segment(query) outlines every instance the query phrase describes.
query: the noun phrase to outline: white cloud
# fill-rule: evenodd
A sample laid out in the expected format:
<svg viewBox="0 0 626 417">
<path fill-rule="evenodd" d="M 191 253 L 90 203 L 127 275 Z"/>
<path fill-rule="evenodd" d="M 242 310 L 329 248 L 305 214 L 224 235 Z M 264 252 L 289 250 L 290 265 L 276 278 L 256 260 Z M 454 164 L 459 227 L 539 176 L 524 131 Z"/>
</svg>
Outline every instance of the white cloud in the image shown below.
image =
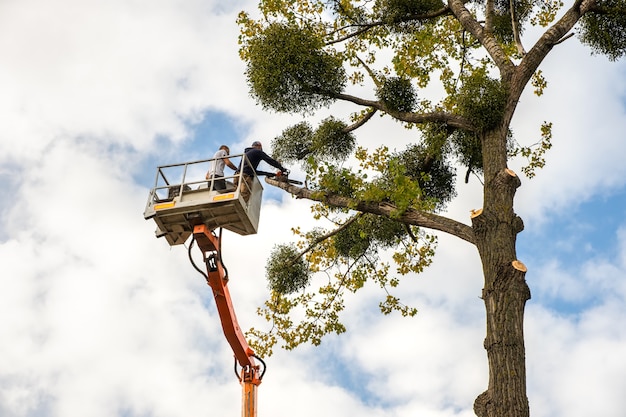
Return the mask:
<svg viewBox="0 0 626 417">
<path fill-rule="evenodd" d="M 536 98 L 530 85 L 521 98 L 513 125 L 514 136 L 522 144 L 527 146 L 541 140 L 539 127 L 545 121 L 553 123 L 552 149 L 546 153 L 546 167 L 536 172 L 537 176 L 530 181 L 522 176 L 523 184 L 517 195 L 517 210 L 527 220 L 532 220 L 531 227 L 539 223 L 544 216 L 557 210 L 567 211 L 578 204 L 612 189 L 624 186 L 624 169 L 620 159 L 626 150 L 619 131 L 624 131 L 626 86 L 622 75 L 625 68 L 623 62 L 611 64 L 604 57 L 590 56 L 588 50 L 579 46 L 572 41 L 556 47 L 541 68 L 549 86 L 542 97 Z M 519 160 L 512 167 L 521 175 L 520 165 L 525 165 L 526 161 Z"/>
<path fill-rule="evenodd" d="M 574 294 L 585 301 L 584 307 L 569 313 L 560 313 L 546 305 L 538 305 L 530 301 L 526 319 L 527 339 L 527 352 L 529 360 L 529 391 L 534 415 L 539 416 L 563 415 L 582 416 L 594 413 L 605 416 L 621 416 L 626 408 L 623 391 L 626 386 L 626 362 L 622 354 L 626 341 L 626 332 L 621 324 L 626 318 L 626 294 L 622 277 L 625 273 L 623 258 L 613 259 L 591 259 L 585 262 L 578 274 L 569 271 L 567 280 L 556 280 L 562 284 L 556 289 L 548 290 L 551 296 L 558 300 L 571 300 Z M 540 280 L 555 281 L 555 277 L 563 274 L 556 269 L 539 272 Z M 625 248 L 623 237 L 620 246 L 621 252 Z M 540 285 L 538 289 L 542 292 L 547 290 Z"/>
<path fill-rule="evenodd" d="M 102 138 L 148 151 L 156 134 L 173 140 L 183 140 L 188 134 L 186 123 L 200 120 L 203 111 L 209 108 L 240 109 L 253 104 L 247 100 L 242 64 L 237 55 L 237 29 L 235 18 L 239 4 L 232 4 L 227 8 L 219 2 L 187 1 L 183 3 L 172 1 L 149 2 L 101 1 L 65 1 L 43 3 L 30 1 L 2 3 L 0 22 L 0 50 L 5 58 L 0 77 L 0 86 L 4 92 L 0 104 L 0 109 L 5 116 L 2 153 L 21 158 L 40 151 L 56 137 L 65 135 Z M 224 76 L 235 81 L 224 83 Z"/>
</svg>

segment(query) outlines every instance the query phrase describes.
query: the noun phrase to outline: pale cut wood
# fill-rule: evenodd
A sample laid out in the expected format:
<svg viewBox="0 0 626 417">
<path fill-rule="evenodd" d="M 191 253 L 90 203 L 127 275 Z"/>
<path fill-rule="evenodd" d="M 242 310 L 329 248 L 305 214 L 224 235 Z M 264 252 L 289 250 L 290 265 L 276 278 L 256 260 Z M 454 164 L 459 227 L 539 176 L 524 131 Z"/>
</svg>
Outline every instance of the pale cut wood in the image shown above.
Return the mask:
<svg viewBox="0 0 626 417">
<path fill-rule="evenodd" d="M 523 272 L 527 272 L 527 268 L 521 261 L 515 260 L 512 263 L 512 265 L 515 269 Z"/>
<path fill-rule="evenodd" d="M 475 210 L 473 209 L 470 211 L 471 215 L 470 213 L 471 218 L 474 218 L 480 215 L 482 212 L 483 210 L 481 209 L 483 208 Z"/>
</svg>

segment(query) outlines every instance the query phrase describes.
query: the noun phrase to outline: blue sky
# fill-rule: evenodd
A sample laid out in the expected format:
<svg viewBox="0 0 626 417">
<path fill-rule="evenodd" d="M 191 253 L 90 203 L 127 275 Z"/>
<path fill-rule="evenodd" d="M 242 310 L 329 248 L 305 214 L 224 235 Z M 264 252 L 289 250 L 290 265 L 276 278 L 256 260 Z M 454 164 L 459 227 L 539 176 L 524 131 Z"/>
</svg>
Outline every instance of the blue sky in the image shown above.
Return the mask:
<svg viewBox="0 0 626 417">
<path fill-rule="evenodd" d="M 522 232 L 518 238 L 518 254 L 521 259 L 532 259 L 534 264 L 544 264 L 557 260 L 561 271 L 574 275 L 591 259 L 599 259 L 611 262 L 619 262 L 620 251 L 619 242 L 619 230 L 623 229 L 626 212 L 626 189 L 621 188 L 607 195 L 601 195 L 587 201 L 572 205 L 566 212 L 551 213 L 541 227 Z M 560 314 L 570 314 L 575 315 L 583 309 L 599 302 L 594 292 L 573 300 L 565 298 L 556 293 L 546 293 L 535 287 L 531 303 L 544 303 Z M 534 284 L 531 275 L 528 280 L 532 290 Z"/>
<path fill-rule="evenodd" d="M 153 236 L 155 225 L 143 219 L 144 205 L 158 165 L 208 158 L 224 142 L 236 153 L 258 139 L 268 148 L 273 138 L 302 117 L 264 112 L 249 96 L 243 66 L 238 56 L 236 14 L 243 9 L 253 11 L 258 5 L 253 1 L 161 0 L 148 4 L 118 0 L 57 0 L 53 2 L 11 0 L 0 3 L 0 115 L 0 179 L 5 196 L 0 202 L 0 317 L 0 415 L 4 417 L 165 417 L 185 415 L 239 415 L 241 390 L 232 372 L 232 354 L 222 334 L 210 291 L 200 275 L 188 263 L 186 247 L 171 247 Z M 623 417 L 626 407 L 626 311 L 626 141 L 626 65 L 592 56 L 572 38 L 556 47 L 541 67 L 549 83 L 543 98 L 524 93 L 512 127 L 520 144 L 536 143 L 541 122 L 553 121 L 553 148 L 547 153 L 547 164 L 532 181 L 523 177 L 515 208 L 527 226 L 518 238 L 518 256 L 530 268 L 526 277 L 534 297 L 527 304 L 525 324 L 529 398 L 533 417 Z M 472 401 L 487 387 L 481 266 L 475 247 L 442 234 L 434 264 L 422 274 L 403 279 L 397 295 L 420 310 L 415 318 L 375 313 L 383 293 L 372 287 L 346 300 L 346 334 L 332 336 L 319 347 L 303 346 L 293 351 L 279 351 L 267 359 L 268 371 L 259 391 L 259 416 L 342 416 L 356 413 L 365 417 L 473 416 Z M 229 285 L 241 327 L 268 327 L 255 312 L 267 295 L 264 264 L 274 244 L 292 240 L 291 227 L 314 228 L 307 201 L 296 200 L 266 185 L 259 234 L 244 237 L 226 233 L 223 250 L 231 278 Z M 359 144 L 373 148 L 382 142 L 402 150 L 414 137 L 389 120 L 374 118 L 358 135 Z M 445 214 L 469 225 L 469 212 L 481 205 L 480 184 L 474 178 L 466 185 L 459 181 L 459 195 Z M 338 105 L 306 119 L 312 123 L 329 115 L 347 119 L 350 109 Z M 523 161 L 516 160 L 509 166 L 520 174 Z M 538 33 L 528 32 L 525 45 Z"/>
<path fill-rule="evenodd" d="M 584 258 L 579 257 L 581 250 L 589 256 L 608 256 L 613 257 L 617 255 L 616 250 L 617 239 L 616 232 L 623 223 L 626 213 L 626 189 L 620 188 L 613 191 L 607 195 L 598 195 L 587 201 L 582 201 L 577 204 L 573 204 L 567 212 L 549 213 L 549 219 L 547 223 L 541 225 L 540 229 L 534 228 L 519 235 L 518 244 L 518 249 L 524 254 L 540 260 L 556 256 L 563 258 L 570 257 L 573 267 Z M 544 241 L 553 237 L 561 237 L 562 241 L 558 241 L 551 245 L 537 246 L 536 241 Z"/>
</svg>

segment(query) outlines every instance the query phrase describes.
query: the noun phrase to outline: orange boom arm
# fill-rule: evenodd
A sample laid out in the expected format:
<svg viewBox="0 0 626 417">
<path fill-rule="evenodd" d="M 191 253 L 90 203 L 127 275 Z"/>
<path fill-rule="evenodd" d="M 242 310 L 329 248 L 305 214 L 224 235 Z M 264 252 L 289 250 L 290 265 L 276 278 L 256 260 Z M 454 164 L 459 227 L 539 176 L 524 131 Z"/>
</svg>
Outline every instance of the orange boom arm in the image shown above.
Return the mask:
<svg viewBox="0 0 626 417">
<path fill-rule="evenodd" d="M 195 240 L 202 251 L 207 268 L 208 276 L 207 281 L 213 292 L 224 334 L 233 351 L 236 360 L 242 368 L 240 379 L 243 389 L 242 417 L 256 417 L 256 390 L 261 381 L 265 368 L 260 372 L 261 366 L 255 363 L 255 358 L 262 362 L 259 358 L 255 356 L 254 351 L 249 346 L 238 324 L 228 288 L 228 278 L 224 267 L 221 261 L 220 251 L 221 239 L 211 232 L 205 224 L 194 225 L 193 234 Z"/>
</svg>

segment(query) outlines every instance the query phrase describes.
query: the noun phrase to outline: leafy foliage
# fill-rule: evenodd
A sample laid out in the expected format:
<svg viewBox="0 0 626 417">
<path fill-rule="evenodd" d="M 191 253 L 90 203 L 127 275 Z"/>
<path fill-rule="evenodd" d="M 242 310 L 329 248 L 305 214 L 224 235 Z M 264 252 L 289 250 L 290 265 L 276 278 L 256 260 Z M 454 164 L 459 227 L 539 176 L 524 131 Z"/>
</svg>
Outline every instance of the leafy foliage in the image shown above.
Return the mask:
<svg viewBox="0 0 626 417">
<path fill-rule="evenodd" d="M 493 33 L 505 44 L 514 42 L 514 31 L 511 8 L 511 3 L 514 6 L 513 13 L 516 17 L 516 21 L 520 28 L 520 35 L 523 31 L 523 24 L 529 17 L 535 2 L 527 0 L 512 2 L 508 0 L 494 0 L 493 25 Z"/>
<path fill-rule="evenodd" d="M 301 122 L 286 129 L 271 142 L 275 157 L 281 160 L 291 162 L 305 162 L 310 156 L 322 161 L 343 161 L 353 152 L 356 141 L 354 135 L 346 129 L 347 125 L 343 122 L 332 117 L 329 117 L 321 122 L 315 131 L 308 122 Z"/>
<path fill-rule="evenodd" d="M 282 134 L 274 139 L 271 144 L 273 152 L 273 156 L 277 159 L 286 162 L 302 161 L 313 152 L 313 138 L 314 132 L 310 124 L 306 122 L 300 122 L 283 130 Z"/>
<path fill-rule="evenodd" d="M 304 288 L 310 282 L 310 275 L 308 266 L 304 259 L 300 257 L 296 247 L 292 245 L 286 245 L 276 245 L 273 250 L 266 266 L 266 275 L 270 289 L 278 293 L 285 294 L 290 294 Z"/>
<path fill-rule="evenodd" d="M 375 9 L 380 19 L 390 25 L 391 29 L 398 32 L 408 32 L 416 29 L 422 26 L 425 21 L 425 17 L 431 13 L 442 10 L 445 6 L 441 0 L 377 0 L 374 10 Z"/>
<path fill-rule="evenodd" d="M 581 20 L 580 38 L 582 42 L 588 44 L 594 52 L 608 56 L 610 60 L 614 61 L 626 55 L 626 0 L 603 0 L 599 2 L 599 12 L 585 15 Z"/>
<path fill-rule="evenodd" d="M 498 80 L 490 78 L 484 69 L 480 69 L 464 77 L 462 86 L 459 93 L 456 97 L 456 102 L 460 113 L 466 117 L 475 127 L 478 132 L 482 132 L 494 128 L 501 122 L 508 95 L 506 90 Z"/>
<path fill-rule="evenodd" d="M 324 159 L 328 159 L 338 161 L 343 161 L 352 153 L 355 147 L 356 139 L 354 135 L 347 130 L 347 125 L 343 122 L 332 117 L 330 117 L 322 121 L 322 122 L 314 133 L 312 143 L 316 155 Z"/>
<path fill-rule="evenodd" d="M 444 155 L 429 153 L 427 149 L 422 145 L 411 145 L 404 151 L 395 155 L 406 171 L 406 175 L 418 183 L 423 195 L 427 198 L 431 199 L 436 202 L 437 209 L 441 209 L 456 196 L 455 183 L 455 169 L 444 160 Z"/>
<path fill-rule="evenodd" d="M 511 150 L 510 155 L 515 156 L 520 155 L 528 159 L 528 165 L 522 167 L 522 172 L 529 178 L 533 178 L 536 174 L 536 169 L 545 167 L 545 154 L 552 146 L 551 142 L 552 136 L 552 123 L 544 122 L 541 127 L 541 140 L 537 143 L 533 145 L 524 147 L 522 146 L 518 146 Z"/>
<path fill-rule="evenodd" d="M 379 202 L 390 202 L 395 208 L 391 214 L 391 218 L 397 218 L 409 209 L 418 210 L 432 211 L 437 203 L 434 196 L 430 196 L 424 193 L 421 184 L 428 183 L 428 174 L 423 172 L 408 173 L 407 169 L 412 167 L 404 162 L 411 162 L 412 154 L 408 153 L 392 154 L 386 146 L 382 146 L 372 153 L 368 153 L 365 149 L 359 148 L 355 155 L 362 165 L 359 174 L 362 178 L 358 191 L 354 193 L 355 197 L 364 201 Z M 367 177 L 366 170 L 371 170 L 379 175 L 369 182 L 365 181 Z"/>
<path fill-rule="evenodd" d="M 343 334 L 346 330 L 338 315 L 344 310 L 346 296 L 367 287 L 368 283 L 379 286 L 386 294 L 377 306 L 385 315 L 395 311 L 404 316 L 415 316 L 417 309 L 403 304 L 398 297 L 390 293 L 391 289 L 398 287 L 400 280 L 391 273 L 391 264 L 379 260 L 381 249 L 395 247 L 393 258 L 396 274 L 403 275 L 420 272 L 432 262 L 436 239 L 414 228 L 407 227 L 395 221 L 371 215 L 356 215 L 342 222 L 337 231 L 327 232 L 319 229 L 306 233 L 294 228 L 294 233 L 301 238 L 297 248 L 301 248 L 300 256 L 306 256 L 309 269 L 316 273 L 317 289 L 299 288 L 294 292 L 272 291 L 271 296 L 257 312 L 273 325 L 270 331 L 254 328 L 248 332 L 251 346 L 259 355 L 270 355 L 275 345 L 280 342 L 282 348 L 293 349 L 303 343 L 320 344 L 324 335 L 331 333 Z M 271 262 L 280 262 L 281 254 L 275 250 Z M 294 322 L 292 317 L 303 317 L 300 321 Z"/>
<path fill-rule="evenodd" d="M 260 33 L 249 41 L 248 50 L 248 62 L 246 72 L 251 94 L 267 109 L 271 109 L 281 112 L 311 112 L 317 108 L 332 103 L 333 95 L 341 92 L 347 80 L 340 57 L 323 49 L 323 39 L 310 29 L 291 26 L 280 23 L 272 23 Z"/>
<path fill-rule="evenodd" d="M 390 23 L 395 23 L 415 18 L 441 9 L 445 6 L 441 0 L 380 0 L 376 3 L 381 15 L 385 17 L 386 21 Z"/>
<path fill-rule="evenodd" d="M 454 150 L 457 157 L 462 165 L 468 167 L 468 169 L 478 172 L 482 172 L 483 167 L 482 146 L 480 136 L 472 132 L 461 130 L 456 130 L 450 137 L 450 141 L 451 145 Z"/>
<path fill-rule="evenodd" d="M 417 102 L 417 96 L 413 88 L 409 79 L 400 77 L 391 77 L 384 80 L 384 81 L 377 91 L 377 96 L 385 105 L 389 110 L 399 112 L 410 112 L 415 109 Z"/>
<path fill-rule="evenodd" d="M 535 89 L 534 94 L 538 96 L 542 96 L 544 91 L 547 87 L 547 82 L 543 76 L 543 72 L 541 70 L 537 70 L 533 76 L 531 80 L 531 84 Z"/>
<path fill-rule="evenodd" d="M 334 236 L 332 242 L 338 255 L 343 257 L 357 259 L 366 255 L 373 255 L 382 248 L 394 247 L 407 232 L 406 228 L 403 224 L 393 220 L 379 216 L 371 215 L 365 215 L 359 217 L 357 221 L 353 222 Z"/>
<path fill-rule="evenodd" d="M 536 14 L 530 18 L 530 23 L 535 26 L 540 26 L 545 27 L 554 21 L 557 12 L 562 8 L 563 4 L 563 0 L 542 0 L 535 2 Z"/>
</svg>

